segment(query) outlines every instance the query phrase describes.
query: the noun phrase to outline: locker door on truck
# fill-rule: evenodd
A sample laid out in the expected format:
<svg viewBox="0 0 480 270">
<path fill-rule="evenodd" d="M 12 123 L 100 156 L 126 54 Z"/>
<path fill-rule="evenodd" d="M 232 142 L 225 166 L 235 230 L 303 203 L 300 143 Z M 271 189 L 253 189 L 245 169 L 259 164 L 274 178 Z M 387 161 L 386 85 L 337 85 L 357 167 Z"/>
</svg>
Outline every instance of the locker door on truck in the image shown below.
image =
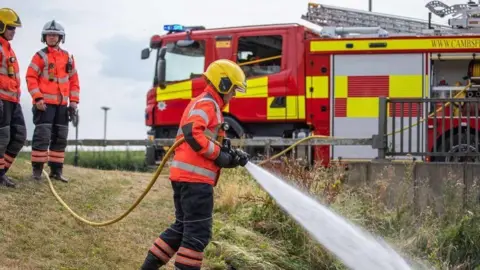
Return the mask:
<svg viewBox="0 0 480 270">
<path fill-rule="evenodd" d="M 379 97 L 386 97 L 399 98 L 406 97 L 419 98 L 423 97 L 425 66 L 423 54 L 407 53 L 403 54 L 380 54 L 334 55 L 333 59 L 334 63 L 332 95 L 334 99 L 333 136 L 337 137 L 358 138 L 369 138 L 378 133 Z M 333 158 L 371 159 L 377 157 L 378 151 L 370 146 L 334 146 L 333 151 Z M 400 105 L 395 108 L 395 130 L 401 130 L 400 118 L 405 117 L 403 123 L 408 123 L 408 106 L 406 103 L 401 117 Z M 388 108 L 388 130 L 391 131 L 392 121 L 392 107 Z M 405 146 L 409 144 L 407 128 L 403 133 Z M 399 146 L 401 133 L 395 135 L 397 150 Z M 422 128 L 423 125 L 412 127 L 412 134 L 417 134 L 416 128 Z M 412 123 L 416 123 L 416 114 L 412 113 Z M 417 138 L 412 136 L 412 145 L 416 145 Z"/>
<path fill-rule="evenodd" d="M 331 70 L 330 61 L 331 55 L 327 54 L 308 54 L 305 64 L 306 66 L 306 77 L 305 88 L 306 96 L 306 121 L 314 126 L 314 135 L 321 135 L 330 136 L 330 131 L 331 127 L 330 116 L 331 105 L 330 98 L 330 76 Z M 317 148 L 316 155 L 325 158 L 329 157 L 330 146 L 322 146 Z"/>
<path fill-rule="evenodd" d="M 287 105 L 290 100 L 286 97 L 285 74 L 285 64 L 283 59 L 284 41 L 285 34 L 283 30 L 276 31 L 270 31 L 267 35 L 254 33 L 247 35 L 240 35 L 236 37 L 236 50 L 237 62 L 243 69 L 247 78 L 247 84 L 248 88 L 246 93 L 237 93 L 236 97 L 230 102 L 230 112 L 242 120 L 255 122 L 264 121 L 268 119 L 287 119 Z"/>
</svg>

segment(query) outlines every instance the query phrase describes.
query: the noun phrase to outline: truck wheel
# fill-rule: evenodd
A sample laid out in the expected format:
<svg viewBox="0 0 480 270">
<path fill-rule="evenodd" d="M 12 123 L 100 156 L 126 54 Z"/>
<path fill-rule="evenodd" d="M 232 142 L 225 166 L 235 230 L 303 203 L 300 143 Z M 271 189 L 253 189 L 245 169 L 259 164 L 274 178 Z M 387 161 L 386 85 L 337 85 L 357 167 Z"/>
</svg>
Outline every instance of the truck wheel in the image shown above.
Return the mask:
<svg viewBox="0 0 480 270">
<path fill-rule="evenodd" d="M 471 153 L 477 153 L 478 155 L 479 150 L 478 146 L 475 145 L 475 141 L 474 134 L 470 134 L 470 144 L 468 144 L 467 138 L 467 134 L 463 133 L 461 135 L 457 134 L 453 135 L 453 144 L 454 145 L 450 146 L 450 137 L 447 135 L 445 139 L 445 152 L 452 153 L 467 153 L 467 151 Z M 480 156 L 467 157 L 469 156 L 446 156 L 444 157 L 435 157 L 433 161 L 446 162 L 480 162 Z M 442 144 L 440 144 L 437 149 L 437 151 L 442 151 Z"/>
<path fill-rule="evenodd" d="M 233 118 L 229 116 L 225 116 L 224 118 L 224 122 L 228 124 L 230 128 L 226 131 L 227 135 L 227 137 L 232 139 L 235 138 L 239 138 L 243 136 L 245 134 L 245 130 L 244 129 L 238 121 Z"/>
</svg>

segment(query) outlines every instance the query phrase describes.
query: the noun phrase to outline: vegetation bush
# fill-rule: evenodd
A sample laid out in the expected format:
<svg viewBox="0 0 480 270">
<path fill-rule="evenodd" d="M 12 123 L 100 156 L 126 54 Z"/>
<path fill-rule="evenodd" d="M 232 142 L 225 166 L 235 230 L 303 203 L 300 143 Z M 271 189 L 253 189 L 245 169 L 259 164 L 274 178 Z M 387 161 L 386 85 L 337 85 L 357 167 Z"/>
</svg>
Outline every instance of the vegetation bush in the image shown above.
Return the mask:
<svg viewBox="0 0 480 270">
<path fill-rule="evenodd" d="M 347 185 L 348 172 L 341 165 L 326 169 L 317 166 L 311 170 L 307 170 L 296 164 L 291 163 L 281 168 L 268 168 L 284 175 L 285 180 L 327 205 L 351 221 L 386 240 L 403 256 L 414 264 L 432 267 L 436 269 L 473 269 L 480 265 L 480 227 L 477 222 L 480 218 L 480 209 L 472 193 L 462 196 L 465 190 L 463 184 L 449 179 L 444 187 L 444 196 L 436 198 L 425 193 L 428 183 L 419 183 L 414 192 L 426 202 L 421 208 L 415 206 L 413 196 L 413 181 L 410 174 L 400 185 L 386 178 L 370 183 Z M 262 237 L 273 240 L 274 245 L 267 244 L 259 238 L 249 243 L 248 238 L 233 237 L 225 232 L 232 229 L 217 227 L 213 238 L 217 244 L 210 247 L 212 253 L 220 247 L 230 251 L 226 254 L 235 254 L 243 259 L 239 262 L 233 259 L 227 260 L 235 269 L 344 269 L 344 265 L 317 243 L 291 218 L 285 213 L 269 195 L 259 188 L 254 179 L 241 169 L 228 171 L 217 188 L 216 214 L 222 217 L 225 223 L 234 224 Z M 243 255 L 242 250 L 248 250 L 251 257 Z M 391 169 L 385 168 L 386 177 Z M 474 185 L 470 190 L 476 190 Z"/>
</svg>

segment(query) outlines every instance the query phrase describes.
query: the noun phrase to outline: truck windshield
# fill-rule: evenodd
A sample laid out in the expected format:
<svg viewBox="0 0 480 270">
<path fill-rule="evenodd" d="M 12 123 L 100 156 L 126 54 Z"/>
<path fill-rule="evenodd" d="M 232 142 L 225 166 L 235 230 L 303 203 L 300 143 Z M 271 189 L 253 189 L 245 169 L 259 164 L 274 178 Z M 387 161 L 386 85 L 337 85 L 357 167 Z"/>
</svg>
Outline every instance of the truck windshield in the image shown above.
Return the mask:
<svg viewBox="0 0 480 270">
<path fill-rule="evenodd" d="M 165 55 L 166 65 L 166 83 L 168 83 L 196 78 L 201 76 L 204 70 L 205 56 L 205 41 L 195 41 L 181 40 L 179 41 L 171 42 L 166 44 L 167 50 Z"/>
</svg>

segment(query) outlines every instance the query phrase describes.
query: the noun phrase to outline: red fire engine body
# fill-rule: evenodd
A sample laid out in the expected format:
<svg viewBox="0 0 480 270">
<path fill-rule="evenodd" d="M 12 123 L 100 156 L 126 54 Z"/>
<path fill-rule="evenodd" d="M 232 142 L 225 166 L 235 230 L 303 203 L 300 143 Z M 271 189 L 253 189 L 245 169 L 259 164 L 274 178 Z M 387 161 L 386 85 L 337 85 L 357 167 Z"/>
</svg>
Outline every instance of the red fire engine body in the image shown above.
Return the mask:
<svg viewBox="0 0 480 270">
<path fill-rule="evenodd" d="M 418 98 L 434 96 L 436 86 L 447 84 L 458 87 L 442 86 L 452 90 L 461 90 L 469 83 L 465 77 L 470 67 L 477 66 L 472 60 L 480 51 L 480 36 L 455 35 L 449 36 L 413 36 L 354 38 L 324 38 L 310 28 L 296 24 L 281 24 L 210 29 L 199 27 L 184 27 L 176 25 L 166 27 L 168 34 L 152 36 L 149 48 L 142 51 L 142 59 L 148 58 L 151 51 L 155 51 L 155 69 L 153 87 L 148 91 L 145 124 L 150 127 L 149 136 L 153 139 L 174 139 L 181 116 L 190 99 L 202 92 L 205 86 L 201 74 L 212 61 L 222 58 L 230 59 L 242 65 L 248 78 L 247 93 L 237 95 L 223 113 L 230 127 L 228 134 L 231 138 L 243 137 L 248 138 L 268 137 L 297 138 L 302 133 L 347 138 L 370 138 L 378 132 L 379 97 L 403 98 L 407 97 Z M 313 148 L 315 160 L 322 160 L 324 165 L 334 159 L 369 159 L 377 157 L 377 151 L 370 146 L 318 146 Z M 421 137 L 412 136 L 412 144 L 416 144 L 417 140 L 428 141 L 425 151 L 432 151 L 434 144 L 438 144 L 445 133 L 459 125 L 460 121 L 455 120 L 451 126 L 449 121 L 443 129 L 438 124 L 435 131 L 422 125 L 412 127 L 412 134 L 417 134 L 416 128 L 421 129 Z M 158 162 L 167 146 L 155 144 L 147 151 L 149 163 Z M 414 120 L 429 114 L 414 105 L 411 114 Z M 408 117 L 407 107 L 403 110 L 396 108 L 395 113 L 398 122 L 401 111 Z M 434 119 L 428 118 L 430 128 Z M 396 127 L 403 128 L 396 121 Z M 389 118 L 393 114 L 390 107 Z"/>
</svg>

